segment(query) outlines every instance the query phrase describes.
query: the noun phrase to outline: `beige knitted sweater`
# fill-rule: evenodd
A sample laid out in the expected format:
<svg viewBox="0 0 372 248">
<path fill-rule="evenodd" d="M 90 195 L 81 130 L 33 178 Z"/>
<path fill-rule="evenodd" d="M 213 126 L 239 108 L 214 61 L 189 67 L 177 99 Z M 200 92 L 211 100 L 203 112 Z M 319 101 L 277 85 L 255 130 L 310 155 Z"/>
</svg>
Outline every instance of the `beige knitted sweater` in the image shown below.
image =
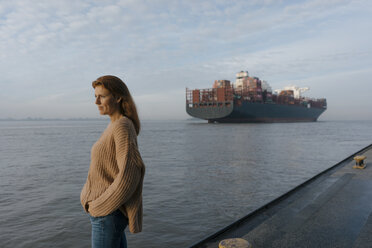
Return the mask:
<svg viewBox="0 0 372 248">
<path fill-rule="evenodd" d="M 91 162 L 86 182 L 81 192 L 80 201 L 86 212 L 95 217 L 105 216 L 120 208 L 122 213 L 128 217 L 130 232 L 135 233 L 140 232 L 142 228 L 142 189 L 145 167 L 137 147 L 137 135 L 132 121 L 126 117 L 123 117 L 109 124 L 99 139 L 93 146 L 91 152 Z"/>
</svg>

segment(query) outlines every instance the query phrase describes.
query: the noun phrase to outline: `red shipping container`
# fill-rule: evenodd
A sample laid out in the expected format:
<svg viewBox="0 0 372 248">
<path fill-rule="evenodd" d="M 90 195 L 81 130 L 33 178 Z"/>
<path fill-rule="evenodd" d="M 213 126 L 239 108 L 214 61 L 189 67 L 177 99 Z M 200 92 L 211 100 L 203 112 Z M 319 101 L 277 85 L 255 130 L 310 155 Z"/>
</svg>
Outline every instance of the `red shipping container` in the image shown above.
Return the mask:
<svg viewBox="0 0 372 248">
<path fill-rule="evenodd" d="M 200 90 L 193 90 L 192 93 L 193 99 L 193 103 L 199 103 L 200 101 Z"/>
<path fill-rule="evenodd" d="M 220 102 L 224 102 L 225 100 L 225 89 L 223 88 L 217 88 L 217 101 Z"/>
</svg>

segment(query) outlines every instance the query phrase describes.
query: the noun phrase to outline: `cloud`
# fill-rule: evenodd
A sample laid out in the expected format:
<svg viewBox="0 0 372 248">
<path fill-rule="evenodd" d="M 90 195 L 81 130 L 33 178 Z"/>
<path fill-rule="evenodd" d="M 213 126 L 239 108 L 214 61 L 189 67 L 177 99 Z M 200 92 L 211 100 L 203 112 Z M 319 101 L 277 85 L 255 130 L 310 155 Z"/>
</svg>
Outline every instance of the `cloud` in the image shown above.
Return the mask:
<svg viewBox="0 0 372 248">
<path fill-rule="evenodd" d="M 215 79 L 223 78 L 233 80 L 236 72 L 248 69 L 252 74 L 268 80 L 279 87 L 289 81 L 305 81 L 315 75 L 319 76 L 368 67 L 372 61 L 370 40 L 371 18 L 368 9 L 372 4 L 368 1 L 326 1 L 314 0 L 291 3 L 283 1 L 170 1 L 159 0 L 155 1 L 45 1 L 32 2 L 20 0 L 1 4 L 0 43 L 0 72 L 2 76 L 0 84 L 8 94 L 14 94 L 25 101 L 48 102 L 47 95 L 57 104 L 58 94 L 80 89 L 90 89 L 90 82 L 100 75 L 113 74 L 124 78 L 136 95 L 152 95 L 164 98 L 168 105 L 181 107 L 183 99 L 167 98 L 168 93 L 188 87 L 209 87 Z M 149 97 L 141 97 L 141 104 L 149 104 L 153 99 Z"/>
<path fill-rule="evenodd" d="M 341 72 L 369 67 L 370 61 L 372 61 L 372 48 L 365 46 L 365 40 L 361 39 L 364 31 L 358 34 L 345 37 L 343 34 L 344 30 L 340 29 L 338 32 L 330 31 L 328 35 L 303 39 L 286 44 L 277 45 L 273 47 L 258 51 L 245 53 L 216 61 L 207 63 L 203 66 L 215 71 L 224 71 L 229 75 L 238 68 L 252 70 L 253 75 L 278 82 L 282 82 L 286 80 L 304 79 L 318 75 L 333 73 L 337 71 Z"/>
</svg>

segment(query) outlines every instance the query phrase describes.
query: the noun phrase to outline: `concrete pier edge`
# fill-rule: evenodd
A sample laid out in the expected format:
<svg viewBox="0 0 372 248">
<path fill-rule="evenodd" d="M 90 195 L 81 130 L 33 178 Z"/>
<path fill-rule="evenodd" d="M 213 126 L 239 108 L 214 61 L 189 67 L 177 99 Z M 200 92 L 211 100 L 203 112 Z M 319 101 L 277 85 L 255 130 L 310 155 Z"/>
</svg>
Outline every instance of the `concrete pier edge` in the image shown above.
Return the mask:
<svg viewBox="0 0 372 248">
<path fill-rule="evenodd" d="M 231 229 L 238 226 L 245 221 L 250 218 L 263 212 L 267 209 L 274 205 L 275 205 L 283 200 L 299 189 L 307 185 L 316 179 L 325 174 L 330 173 L 342 165 L 347 162 L 351 162 L 354 156 L 358 155 L 372 148 L 372 144 L 370 144 L 358 151 L 350 155 L 341 161 L 332 166 L 325 170 L 319 173 L 297 186 L 285 193 L 271 201 L 254 210 L 231 224 L 223 228 L 190 246 L 190 248 L 195 248 L 200 247 L 207 242 L 212 240 L 218 236 Z"/>
</svg>

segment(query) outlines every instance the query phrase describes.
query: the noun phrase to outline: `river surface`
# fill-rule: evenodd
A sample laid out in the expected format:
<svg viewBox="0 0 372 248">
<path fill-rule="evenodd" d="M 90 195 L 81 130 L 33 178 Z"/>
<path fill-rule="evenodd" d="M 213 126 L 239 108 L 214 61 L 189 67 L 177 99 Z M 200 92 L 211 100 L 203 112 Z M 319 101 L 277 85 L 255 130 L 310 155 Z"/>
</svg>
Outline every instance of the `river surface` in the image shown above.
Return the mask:
<svg viewBox="0 0 372 248">
<path fill-rule="evenodd" d="M 140 150 L 146 165 L 146 172 L 144 184 L 144 221 L 143 232 L 138 234 L 127 233 L 129 247 L 142 248 L 187 247 L 238 219 L 354 153 L 372 143 L 372 121 L 321 121 L 313 123 L 249 124 L 208 124 L 202 121 L 186 120 L 188 121 L 143 121 L 141 134 L 138 138 Z M 0 247 L 5 248 L 28 247 L 32 248 L 45 247 L 90 247 L 90 220 L 80 205 L 79 195 L 87 175 L 90 159 L 90 149 L 107 125 L 109 121 L 0 121 Z"/>
</svg>

